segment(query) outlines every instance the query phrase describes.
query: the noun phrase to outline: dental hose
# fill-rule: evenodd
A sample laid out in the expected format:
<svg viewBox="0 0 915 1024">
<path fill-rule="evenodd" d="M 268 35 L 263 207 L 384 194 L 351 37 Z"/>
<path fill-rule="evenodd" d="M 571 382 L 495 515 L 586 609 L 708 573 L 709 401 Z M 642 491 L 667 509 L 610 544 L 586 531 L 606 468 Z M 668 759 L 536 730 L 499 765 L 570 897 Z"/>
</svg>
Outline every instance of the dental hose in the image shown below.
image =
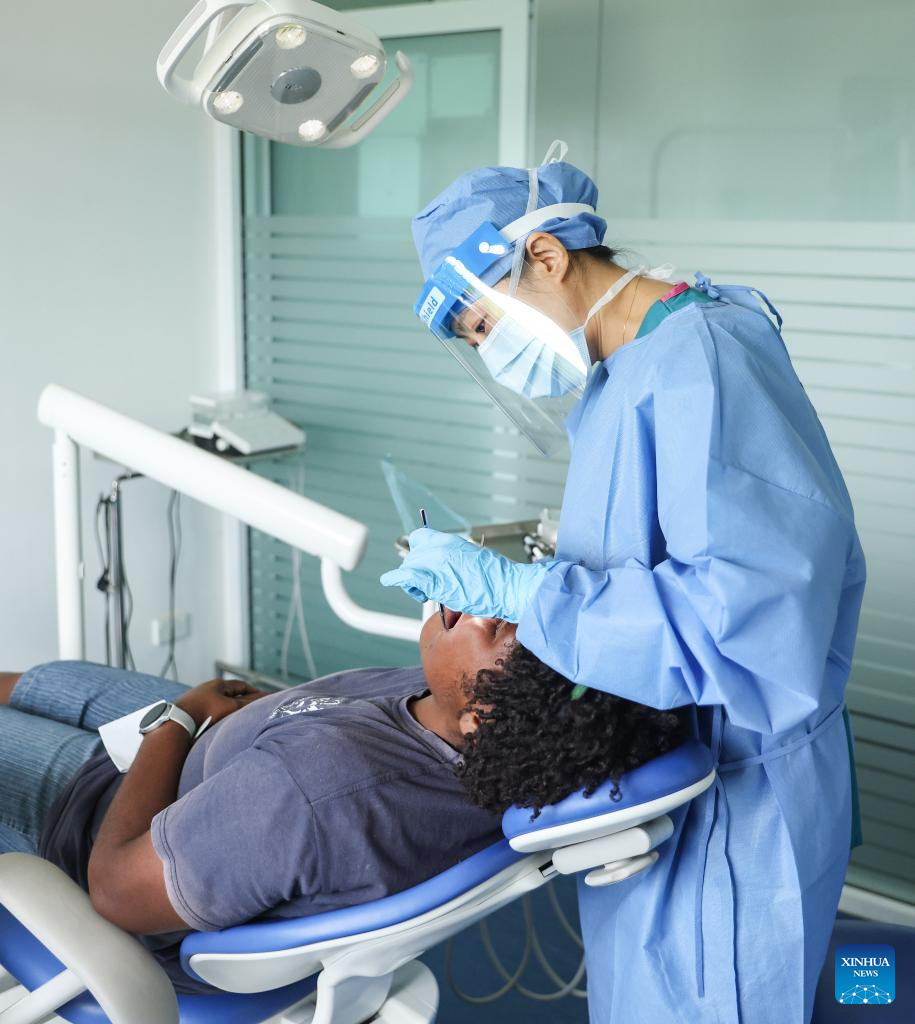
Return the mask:
<svg viewBox="0 0 915 1024">
<path fill-rule="evenodd" d="M 586 990 L 578 987 L 585 973 L 586 963 L 584 953 L 571 978 L 564 980 L 552 967 L 542 947 L 536 928 L 533 899 L 529 893 L 521 899 L 525 925 L 525 945 L 517 968 L 511 973 L 503 964 L 495 948 L 487 922 L 482 920 L 479 926 L 483 947 L 493 966 L 504 982 L 498 990 L 484 995 L 472 995 L 462 990 L 455 979 L 454 964 L 454 938 L 448 941 L 445 952 L 446 974 L 450 985 L 459 998 L 469 1003 L 479 1005 L 494 1002 L 514 990 L 526 998 L 542 1002 L 556 1001 L 569 995 L 579 998 L 586 998 Z M 532 954 L 556 989 L 551 992 L 537 992 L 521 983 L 521 979 L 530 962 Z M 582 939 L 561 908 L 552 885 L 547 885 L 548 895 L 553 909 L 563 930 L 579 949 L 583 949 Z"/>
</svg>

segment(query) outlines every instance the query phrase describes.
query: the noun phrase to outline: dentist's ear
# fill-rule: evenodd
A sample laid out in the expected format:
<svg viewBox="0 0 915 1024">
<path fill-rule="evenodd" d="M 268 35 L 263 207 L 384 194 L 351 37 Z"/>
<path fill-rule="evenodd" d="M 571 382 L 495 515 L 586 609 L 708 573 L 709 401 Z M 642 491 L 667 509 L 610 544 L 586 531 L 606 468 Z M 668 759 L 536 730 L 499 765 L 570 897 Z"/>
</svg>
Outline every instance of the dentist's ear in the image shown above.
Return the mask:
<svg viewBox="0 0 915 1024">
<path fill-rule="evenodd" d="M 554 236 L 546 232 L 534 232 L 526 239 L 527 260 L 533 273 L 558 282 L 563 281 L 569 270 L 571 263 L 568 251 L 563 244 Z"/>
</svg>

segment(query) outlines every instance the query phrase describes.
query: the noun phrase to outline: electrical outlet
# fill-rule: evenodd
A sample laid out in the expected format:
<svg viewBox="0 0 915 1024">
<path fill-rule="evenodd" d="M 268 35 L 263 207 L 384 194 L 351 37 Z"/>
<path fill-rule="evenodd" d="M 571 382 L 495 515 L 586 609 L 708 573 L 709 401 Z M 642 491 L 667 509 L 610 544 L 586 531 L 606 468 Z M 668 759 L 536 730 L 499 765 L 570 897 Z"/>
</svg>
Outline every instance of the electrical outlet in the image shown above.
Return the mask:
<svg viewBox="0 0 915 1024">
<path fill-rule="evenodd" d="M 186 612 L 177 612 L 173 618 L 168 614 L 157 617 L 151 622 L 151 638 L 154 646 L 168 646 L 171 642 L 173 631 L 176 642 L 185 638 L 191 633 L 191 623 L 190 614 Z"/>
</svg>

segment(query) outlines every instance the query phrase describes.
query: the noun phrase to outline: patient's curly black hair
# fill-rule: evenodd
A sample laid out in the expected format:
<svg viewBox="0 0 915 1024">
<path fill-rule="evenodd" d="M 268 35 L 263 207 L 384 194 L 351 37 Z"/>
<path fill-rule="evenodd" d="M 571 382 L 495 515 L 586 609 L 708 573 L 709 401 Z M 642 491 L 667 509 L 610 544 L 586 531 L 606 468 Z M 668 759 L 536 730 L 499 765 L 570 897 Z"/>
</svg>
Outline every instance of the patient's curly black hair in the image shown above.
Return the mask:
<svg viewBox="0 0 915 1024">
<path fill-rule="evenodd" d="M 458 773 L 473 803 L 486 810 L 500 814 L 513 804 L 534 809 L 535 818 L 543 807 L 582 789 L 589 795 L 606 781 L 613 780 L 611 799 L 620 800 L 619 778 L 626 772 L 681 744 L 688 734 L 684 710 L 662 711 L 607 693 L 589 688 L 580 699 L 570 700 L 571 683 L 516 641 L 507 657 L 498 661 L 496 669 L 485 669 L 465 682 L 469 709 L 476 712 L 481 720 L 477 731 L 468 735 Z"/>
</svg>

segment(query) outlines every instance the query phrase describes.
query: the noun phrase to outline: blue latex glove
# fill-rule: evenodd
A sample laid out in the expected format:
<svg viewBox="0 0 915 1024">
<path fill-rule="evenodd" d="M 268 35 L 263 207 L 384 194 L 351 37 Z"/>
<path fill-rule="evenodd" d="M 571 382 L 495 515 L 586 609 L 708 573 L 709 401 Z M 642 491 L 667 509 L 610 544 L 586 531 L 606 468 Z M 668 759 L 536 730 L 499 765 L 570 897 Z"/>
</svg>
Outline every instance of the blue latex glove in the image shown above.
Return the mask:
<svg viewBox="0 0 915 1024">
<path fill-rule="evenodd" d="M 385 586 L 399 586 L 415 600 L 440 602 L 450 609 L 477 616 L 498 618 L 517 623 L 547 571 L 547 562 L 528 564 L 515 562 L 493 551 L 454 535 L 427 528 L 419 528 L 409 535 L 410 550 L 400 567 L 384 574 L 379 581 Z"/>
</svg>

